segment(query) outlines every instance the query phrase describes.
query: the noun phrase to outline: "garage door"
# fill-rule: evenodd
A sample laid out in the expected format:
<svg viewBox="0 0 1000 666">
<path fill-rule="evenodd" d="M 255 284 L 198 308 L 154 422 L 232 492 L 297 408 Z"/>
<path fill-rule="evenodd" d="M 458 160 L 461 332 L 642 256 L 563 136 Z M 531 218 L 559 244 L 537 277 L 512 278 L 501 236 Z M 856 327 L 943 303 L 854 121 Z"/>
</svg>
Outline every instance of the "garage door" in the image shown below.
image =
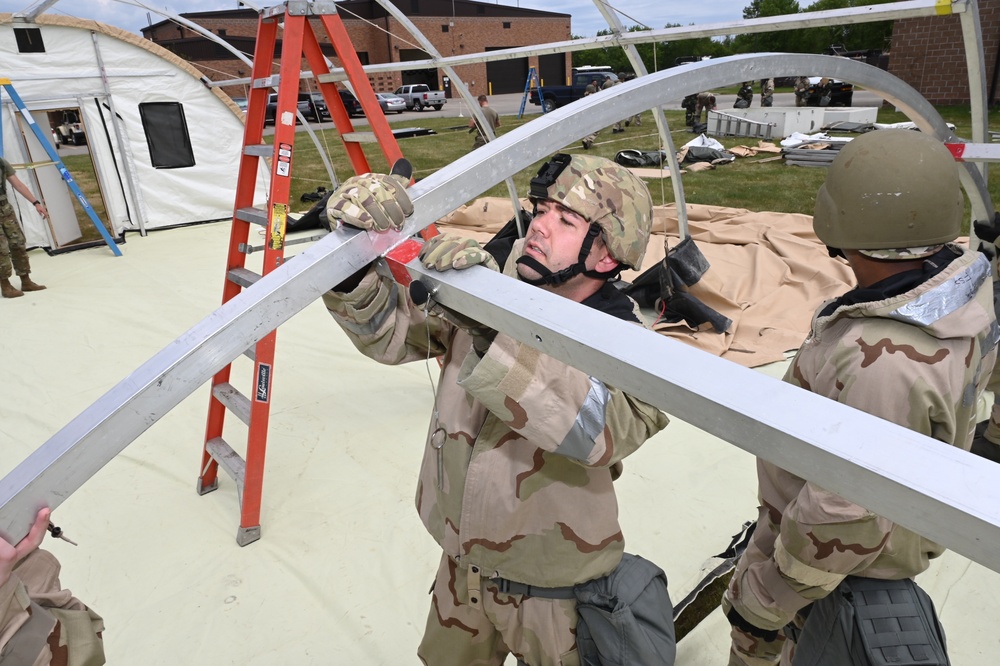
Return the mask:
<svg viewBox="0 0 1000 666">
<path fill-rule="evenodd" d="M 528 60 L 526 57 L 510 60 L 487 62 L 487 80 L 492 94 L 517 93 L 523 93 L 528 73 Z M 486 48 L 487 51 L 499 50 L 506 47 Z"/>
</svg>

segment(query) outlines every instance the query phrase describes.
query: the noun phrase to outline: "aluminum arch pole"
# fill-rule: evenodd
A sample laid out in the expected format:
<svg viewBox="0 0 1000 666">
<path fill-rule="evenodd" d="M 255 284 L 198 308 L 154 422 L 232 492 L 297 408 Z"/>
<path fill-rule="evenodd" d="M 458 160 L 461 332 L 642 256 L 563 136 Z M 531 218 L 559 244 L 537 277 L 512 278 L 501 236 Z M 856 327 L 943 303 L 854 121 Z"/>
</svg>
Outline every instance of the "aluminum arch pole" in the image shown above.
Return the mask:
<svg viewBox="0 0 1000 666">
<path fill-rule="evenodd" d="M 406 265 L 411 275 L 425 284 L 436 301 L 497 329 L 556 358 L 801 477 L 814 482 L 1000 573 L 1000 466 L 896 424 L 791 385 L 687 345 L 481 267 L 443 273 L 423 268 L 416 260 Z M 980 266 L 982 277 L 988 278 L 988 267 Z M 505 294 L 501 307 L 496 294 Z"/>
<path fill-rule="evenodd" d="M 457 88 L 461 97 L 467 104 L 479 127 L 487 135 L 487 142 L 494 141 L 496 137 L 493 126 L 485 118 L 477 99 L 473 98 L 468 88 L 450 65 L 441 65 L 452 81 L 458 82 Z M 440 62 L 441 55 L 434 46 L 409 18 L 405 15 L 389 0 L 378 0 L 376 1 L 415 37 L 421 45 L 423 49 L 433 56 L 434 61 Z M 505 181 L 512 204 L 519 237 L 525 237 L 525 231 L 521 214 L 521 207 L 513 177 L 505 179 Z"/>
<path fill-rule="evenodd" d="M 679 235 L 682 240 L 689 238 L 687 210 L 676 153 L 669 127 L 661 106 L 657 105 L 651 108 L 658 130 L 661 142 L 665 148 L 666 156 L 670 171 L 670 177 L 678 220 Z M 618 16 L 604 0 L 594 0 L 595 5 L 601 13 L 616 36 L 621 37 L 623 33 L 623 26 Z M 629 43 L 622 46 L 637 76 L 647 76 L 648 72 L 634 44 Z"/>
<path fill-rule="evenodd" d="M 963 12 L 960 16 L 969 82 L 970 104 L 972 120 L 972 140 L 977 143 L 987 142 L 988 120 L 988 106 L 984 47 L 977 0 L 969 0 L 970 11 Z M 984 163 L 979 163 L 979 168 L 984 180 L 987 176 L 989 167 Z"/>
<path fill-rule="evenodd" d="M 388 250 L 504 179 L 557 151 L 570 141 L 609 124 L 614 120 L 664 102 L 680 91 L 720 85 L 734 79 L 734 72 L 761 66 L 779 76 L 792 75 L 803 66 L 821 71 L 829 64 L 841 61 L 833 75 L 868 86 L 908 111 L 921 126 L 947 134 L 947 127 L 929 104 L 902 82 L 874 67 L 829 56 L 777 56 L 736 56 L 649 75 L 551 112 L 508 133 L 425 178 L 409 189 L 417 210 L 399 233 L 367 234 L 338 230 L 287 262 L 219 308 L 147 361 L 54 435 L 0 481 L 0 535 L 14 543 L 25 535 L 39 506 L 56 507 L 158 419 L 244 351 L 328 290 Z M 981 193 L 968 189 L 974 208 Z M 886 83 L 899 82 L 899 89 Z"/>
<path fill-rule="evenodd" d="M 906 18 L 929 17 L 968 12 L 968 0 L 955 0 L 949 4 L 936 0 L 909 0 L 902 2 L 769 17 L 626 33 L 620 36 L 610 35 L 498 50 L 487 53 L 476 53 L 444 57 L 440 61 L 423 60 L 371 65 L 365 66 L 365 71 L 371 73 L 422 69 L 447 65 L 457 65 L 522 58 L 527 56 L 551 54 L 643 43 L 707 37 L 721 37 L 734 34 L 771 32 L 832 25 L 848 25 Z"/>
</svg>

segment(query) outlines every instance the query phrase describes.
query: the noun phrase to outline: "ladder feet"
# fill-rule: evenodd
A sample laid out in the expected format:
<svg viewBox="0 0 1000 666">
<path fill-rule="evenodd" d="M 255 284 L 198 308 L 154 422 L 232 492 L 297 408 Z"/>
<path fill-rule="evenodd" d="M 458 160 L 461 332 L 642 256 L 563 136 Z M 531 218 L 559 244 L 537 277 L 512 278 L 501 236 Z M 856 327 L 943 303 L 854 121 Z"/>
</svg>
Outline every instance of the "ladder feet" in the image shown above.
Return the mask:
<svg viewBox="0 0 1000 666">
<path fill-rule="evenodd" d="M 206 486 L 203 486 L 203 481 L 200 477 L 197 481 L 196 488 L 198 495 L 204 495 L 217 489 L 218 487 L 218 477 L 211 483 Z"/>
<path fill-rule="evenodd" d="M 261 528 L 259 525 L 252 527 L 240 527 L 238 530 L 236 540 L 239 546 L 245 546 L 260 539 L 261 535 Z"/>
</svg>

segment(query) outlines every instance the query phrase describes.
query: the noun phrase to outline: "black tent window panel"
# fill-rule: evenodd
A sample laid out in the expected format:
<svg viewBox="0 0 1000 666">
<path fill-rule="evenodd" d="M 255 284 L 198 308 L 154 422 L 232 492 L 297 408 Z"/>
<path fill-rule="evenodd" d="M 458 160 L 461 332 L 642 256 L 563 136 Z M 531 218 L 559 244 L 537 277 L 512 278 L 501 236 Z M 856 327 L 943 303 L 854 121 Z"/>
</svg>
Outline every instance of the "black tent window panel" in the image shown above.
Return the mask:
<svg viewBox="0 0 1000 666">
<path fill-rule="evenodd" d="M 182 103 L 174 102 L 157 102 L 139 104 L 140 114 L 152 164 L 156 168 L 181 168 L 195 166 L 195 161 Z"/>
<path fill-rule="evenodd" d="M 17 46 L 19 53 L 44 53 L 45 49 L 40 30 L 39 28 L 14 28 L 14 32 Z"/>
</svg>

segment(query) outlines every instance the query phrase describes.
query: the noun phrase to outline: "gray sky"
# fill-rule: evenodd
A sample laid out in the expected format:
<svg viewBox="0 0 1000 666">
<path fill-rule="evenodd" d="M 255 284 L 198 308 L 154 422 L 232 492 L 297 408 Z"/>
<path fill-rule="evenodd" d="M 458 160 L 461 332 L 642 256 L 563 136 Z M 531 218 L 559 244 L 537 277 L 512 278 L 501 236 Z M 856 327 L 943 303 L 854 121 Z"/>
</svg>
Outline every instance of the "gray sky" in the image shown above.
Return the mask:
<svg viewBox="0 0 1000 666">
<path fill-rule="evenodd" d="M 48 10 L 49 12 L 97 20 L 138 34 L 148 24 L 147 11 L 136 5 L 157 8 L 166 8 L 177 14 L 192 12 L 234 9 L 239 4 L 234 0 L 110 0 L 62 0 Z M 611 5 L 622 13 L 621 20 L 625 26 L 643 23 L 655 29 L 662 28 L 668 23 L 678 23 L 684 25 L 737 20 L 741 18 L 743 9 L 751 0 L 619 0 Z M 572 30 L 574 35 L 593 36 L 607 25 L 591 0 L 499 0 L 497 4 L 564 13 L 572 15 Z M 18 12 L 37 4 L 40 0 L 0 0 L 0 12 Z M 278 3 L 265 0 L 255 0 L 255 5 L 264 6 Z M 164 18 L 149 10 L 153 24 Z"/>
</svg>

